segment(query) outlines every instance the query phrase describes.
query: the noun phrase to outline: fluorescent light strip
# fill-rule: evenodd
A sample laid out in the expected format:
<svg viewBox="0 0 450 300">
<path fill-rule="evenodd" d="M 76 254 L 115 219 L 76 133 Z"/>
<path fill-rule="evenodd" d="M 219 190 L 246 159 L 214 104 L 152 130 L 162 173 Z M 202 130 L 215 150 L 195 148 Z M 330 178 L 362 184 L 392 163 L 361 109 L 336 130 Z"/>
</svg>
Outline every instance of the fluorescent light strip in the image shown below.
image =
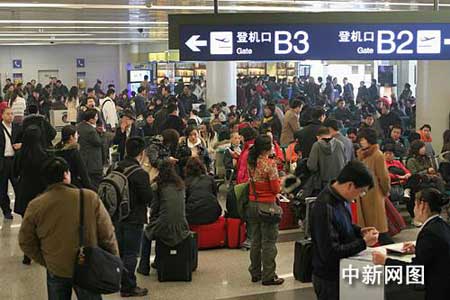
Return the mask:
<svg viewBox="0 0 450 300">
<path fill-rule="evenodd" d="M 16 3 L 8 2 L 6 3 L 0 3 L 0 8 L 33 8 L 78 9 L 124 9 L 128 10 L 132 9 L 139 10 L 151 10 L 160 5 L 154 5 L 150 2 L 148 6 L 143 4 L 141 5 L 102 4 L 58 3 Z M 278 0 L 222 0 L 220 2 L 265 4 L 280 4 L 303 5 L 322 4 L 331 5 L 356 5 L 354 4 L 363 5 L 381 5 L 383 6 L 387 4 L 391 6 L 433 6 L 433 3 L 424 3 L 420 2 L 416 3 L 394 2 L 391 3 L 379 1 L 363 3 L 354 1 L 345 2 L 343 1 L 312 1 Z M 196 7 L 206 7 L 204 6 L 180 6 L 184 9 L 197 10 L 204 10 Z M 229 6 L 222 6 L 222 9 L 232 10 L 233 5 Z"/>
<path fill-rule="evenodd" d="M 112 27 L 106 26 L 41 26 L 38 25 L 34 26 L 0 26 L 0 30 L 1 28 L 12 29 L 160 29 L 167 30 L 169 29 L 165 26 L 152 27 L 146 26 L 132 26 L 128 27 L 120 26 L 110 26 Z"/>
<path fill-rule="evenodd" d="M 144 42 L 159 41 L 167 41 L 167 39 L 165 38 L 110 38 L 85 38 L 81 39 L 77 38 L 47 38 L 49 39 L 41 38 L 34 38 L 30 37 L 32 38 L 0 38 L 0 41 L 46 41 L 50 42 L 65 41 L 127 41 L 136 42 L 140 41 Z"/>
<path fill-rule="evenodd" d="M 57 37 L 62 36 L 68 36 L 68 37 L 72 36 L 76 36 L 80 37 L 85 36 L 91 36 L 94 34 L 90 33 L 38 33 L 34 32 L 30 33 L 24 33 L 20 32 L 12 33 L 4 33 L 0 31 L 0 37 L 17 37 L 24 36 L 22 37 L 33 36 L 39 36 L 43 37 L 48 36 L 53 36 Z"/>
<path fill-rule="evenodd" d="M 219 11 L 227 11 L 250 12 L 300 12 L 323 11 L 358 11 L 381 10 L 385 10 L 387 9 L 373 8 L 359 8 L 355 9 L 354 5 L 348 5 L 346 3 L 342 3 L 347 5 L 349 8 L 332 8 L 332 7 L 312 9 L 310 7 L 272 6 L 219 6 Z M 173 10 L 178 11 L 213 11 L 213 7 L 209 6 L 176 6 L 156 5 L 152 5 L 152 10 L 163 11 L 169 11 Z"/>
<path fill-rule="evenodd" d="M 132 25 L 147 24 L 163 24 L 167 26 L 168 22 L 158 21 L 114 21 L 92 20 L 4 20 L 0 19 L 0 24 L 128 24 Z"/>
</svg>

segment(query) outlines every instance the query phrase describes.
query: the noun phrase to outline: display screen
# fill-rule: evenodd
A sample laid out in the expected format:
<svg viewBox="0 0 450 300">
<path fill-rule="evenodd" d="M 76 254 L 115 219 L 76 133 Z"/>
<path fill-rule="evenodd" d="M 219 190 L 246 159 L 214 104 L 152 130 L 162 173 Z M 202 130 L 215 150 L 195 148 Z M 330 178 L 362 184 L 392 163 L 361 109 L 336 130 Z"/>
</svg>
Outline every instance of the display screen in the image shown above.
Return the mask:
<svg viewBox="0 0 450 300">
<path fill-rule="evenodd" d="M 131 93 L 133 91 L 137 93 L 138 93 L 138 89 L 141 85 L 141 83 L 139 82 L 137 83 L 130 83 L 129 86 L 129 92 Z"/>
<path fill-rule="evenodd" d="M 137 82 L 141 83 L 144 79 L 145 74 L 146 75 L 149 77 L 149 81 L 151 81 L 151 71 L 149 70 L 130 70 L 128 76 L 129 74 L 128 82 L 132 83 Z"/>
</svg>

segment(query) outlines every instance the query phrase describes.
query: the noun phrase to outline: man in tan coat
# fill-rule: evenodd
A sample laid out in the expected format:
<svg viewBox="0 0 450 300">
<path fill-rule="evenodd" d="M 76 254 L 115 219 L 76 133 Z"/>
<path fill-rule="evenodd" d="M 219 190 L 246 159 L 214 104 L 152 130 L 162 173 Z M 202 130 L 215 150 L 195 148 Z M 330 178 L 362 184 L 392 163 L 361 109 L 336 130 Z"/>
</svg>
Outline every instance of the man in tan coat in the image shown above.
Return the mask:
<svg viewBox="0 0 450 300">
<path fill-rule="evenodd" d="M 79 212 L 80 208 L 79 189 L 69 184 L 71 181 L 69 167 L 66 161 L 61 158 L 53 158 L 45 164 L 44 169 L 45 179 L 49 185 L 46 191 L 30 202 L 23 220 L 19 235 L 19 243 L 21 248 L 26 255 L 47 269 L 47 283 L 49 299 L 71 299 L 72 289 L 73 287 L 79 299 L 97 300 L 101 299 L 101 295 L 94 294 L 88 291 L 72 286 L 72 279 L 76 254 L 79 247 L 79 237 L 78 232 L 80 224 Z M 84 188 L 84 210 L 85 242 L 86 246 L 98 246 L 113 254 L 118 256 L 118 247 L 112 223 L 109 215 L 97 194 Z"/>
<path fill-rule="evenodd" d="M 286 113 L 283 123 L 282 128 L 280 140 L 280 145 L 288 145 L 294 141 L 294 133 L 300 129 L 299 116 L 304 104 L 301 100 L 296 99 L 291 101 L 290 105 L 290 109 Z"/>
</svg>

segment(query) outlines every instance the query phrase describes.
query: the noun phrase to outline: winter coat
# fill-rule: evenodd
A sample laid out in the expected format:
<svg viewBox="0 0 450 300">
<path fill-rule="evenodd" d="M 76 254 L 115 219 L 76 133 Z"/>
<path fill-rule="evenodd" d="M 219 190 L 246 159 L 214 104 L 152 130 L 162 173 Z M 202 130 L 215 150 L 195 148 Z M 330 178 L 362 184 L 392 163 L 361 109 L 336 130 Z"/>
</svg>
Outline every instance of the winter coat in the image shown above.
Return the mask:
<svg viewBox="0 0 450 300">
<path fill-rule="evenodd" d="M 287 111 L 285 115 L 281 133 L 280 142 L 281 145 L 287 145 L 294 141 L 294 133 L 301 129 L 300 128 L 299 115 L 294 112 L 295 111 L 291 109 Z"/>
<path fill-rule="evenodd" d="M 280 119 L 275 115 L 273 116 L 268 118 L 264 118 L 263 120 L 263 124 L 269 124 L 271 128 L 273 134 L 274 140 L 279 141 L 280 141 L 280 138 L 282 130 L 282 125 Z"/>
<path fill-rule="evenodd" d="M 254 144 L 255 140 L 251 140 L 246 142 L 245 141 L 244 147 L 239 157 L 236 168 L 237 172 L 236 183 L 239 184 L 247 182 L 249 177 L 248 172 L 248 167 L 247 163 L 249 154 L 250 147 Z"/>
<path fill-rule="evenodd" d="M 79 149 L 80 148 L 78 143 L 65 145 L 58 144 L 55 154 L 60 157 L 65 159 L 69 165 L 69 169 L 71 174 L 71 184 L 72 184 L 79 188 L 85 188 L 90 189 L 95 191 L 94 187 L 91 183 L 86 167 L 81 157 Z"/>
<path fill-rule="evenodd" d="M 415 156 L 408 159 L 407 161 L 406 168 L 410 170 L 412 174 L 426 174 L 428 173 L 428 169 L 433 167 L 432 161 L 431 160 L 428 156 L 418 157 Z"/>
<path fill-rule="evenodd" d="M 189 226 L 185 214 L 185 189 L 179 189 L 172 183 L 162 186 L 164 187 L 159 188 L 157 183 L 152 184 L 153 196 L 151 207 L 151 213 L 150 222 L 145 230 L 145 234 L 148 239 L 158 239 L 170 247 L 174 246 L 185 240 L 190 233 Z"/>
<path fill-rule="evenodd" d="M 179 160 L 179 170 L 182 177 L 184 176 L 184 170 L 187 162 L 190 157 L 196 156 L 203 162 L 209 172 L 211 161 L 205 142 L 200 138 L 200 142 L 195 145 L 191 145 L 187 138 L 181 138 L 178 150 L 176 156 Z"/>
<path fill-rule="evenodd" d="M 130 212 L 129 216 L 121 222 L 132 224 L 146 224 L 148 220 L 147 215 L 147 208 L 150 204 L 152 200 L 152 191 L 150 185 L 149 175 L 145 171 L 144 169 L 140 168 L 128 177 L 129 192 Z M 125 157 L 125 159 L 118 163 L 117 171 L 121 172 L 123 173 L 125 169 L 133 167 L 140 167 L 139 162 L 135 158 L 129 157 Z"/>
<path fill-rule="evenodd" d="M 297 132 L 294 134 L 294 138 L 299 140 L 300 150 L 303 158 L 309 157 L 313 144 L 317 141 L 317 137 L 316 136 L 319 129 L 322 125 L 322 124 L 319 120 L 315 120 L 313 121 L 312 121 L 306 126 L 301 130 Z"/>
<path fill-rule="evenodd" d="M 25 117 L 22 124 L 22 132 L 25 132 L 26 128 L 27 128 L 32 125 L 39 127 L 42 133 L 42 136 L 41 141 L 44 148 L 51 148 L 52 146 L 52 141 L 56 136 L 56 131 L 46 119 L 41 115 L 33 114 Z"/>
<path fill-rule="evenodd" d="M 80 208 L 79 191 L 76 187 L 60 183 L 49 186 L 46 191 L 31 202 L 21 226 L 19 237 L 19 244 L 24 253 L 34 261 L 46 267 L 51 273 L 61 277 L 72 278 L 75 260 L 79 245 L 79 214 Z M 83 190 L 84 202 L 84 237 L 86 246 L 98 246 L 112 254 L 118 256 L 119 252 L 113 226 L 109 215 L 97 194 L 88 190 Z"/>
<path fill-rule="evenodd" d="M 48 158 L 47 153 L 43 153 L 41 157 L 33 157 L 33 161 L 28 161 L 28 158 L 23 157 L 23 153 L 20 149 L 16 154 L 14 160 L 14 168 L 13 172 L 15 177 L 18 178 L 18 185 L 15 204 L 14 205 L 14 212 L 22 216 L 24 216 L 28 204 L 36 197 L 46 189 L 46 184 L 44 181 L 42 170 L 44 164 Z"/>
<path fill-rule="evenodd" d="M 189 224 L 194 225 L 209 224 L 214 222 L 219 218 L 222 213 L 222 210 L 217 197 L 217 188 L 213 177 L 206 175 L 202 175 L 198 177 L 188 177 L 185 182 L 186 182 L 186 217 Z"/>
<path fill-rule="evenodd" d="M 389 173 L 385 163 L 385 159 L 383 154 L 379 149 L 379 145 L 372 145 L 367 149 L 359 149 L 357 153 L 358 159 L 364 163 L 372 173 L 374 177 L 374 187 L 368 191 L 366 195 L 360 199 L 357 200 L 358 210 L 358 225 L 362 227 L 374 226 L 380 233 L 384 233 L 388 232 L 387 220 L 385 208 L 385 199 L 388 195 L 390 190 L 390 182 Z"/>
<path fill-rule="evenodd" d="M 103 147 L 103 143 L 97 131 L 92 125 L 85 121 L 84 121 L 78 125 L 77 130 L 79 137 L 78 141 L 80 146 L 80 151 L 81 157 L 87 168 L 88 174 L 102 174 L 103 170 L 102 151 Z"/>
<path fill-rule="evenodd" d="M 346 162 L 344 146 L 343 143 L 334 138 L 330 139 L 323 139 L 314 143 L 309 157 L 307 163 L 308 169 L 312 172 L 319 172 L 318 177 L 320 178 L 320 182 L 316 182 L 315 188 L 321 189 L 327 185 L 331 181 L 336 179 L 341 171 L 344 167 Z"/>
<path fill-rule="evenodd" d="M 141 131 L 133 124 L 130 129 L 129 135 L 127 135 L 127 131 L 122 133 L 122 129 L 120 127 L 116 130 L 113 142 L 116 145 L 118 145 L 118 149 L 120 160 L 123 160 L 125 156 L 126 148 L 126 141 L 128 138 L 135 137 L 142 137 Z"/>
<path fill-rule="evenodd" d="M 338 131 L 335 137 L 334 135 L 334 138 L 343 143 L 344 147 L 346 163 L 351 161 L 355 159 L 355 153 L 353 144 L 351 140 L 343 135 L 339 132 Z"/>
</svg>

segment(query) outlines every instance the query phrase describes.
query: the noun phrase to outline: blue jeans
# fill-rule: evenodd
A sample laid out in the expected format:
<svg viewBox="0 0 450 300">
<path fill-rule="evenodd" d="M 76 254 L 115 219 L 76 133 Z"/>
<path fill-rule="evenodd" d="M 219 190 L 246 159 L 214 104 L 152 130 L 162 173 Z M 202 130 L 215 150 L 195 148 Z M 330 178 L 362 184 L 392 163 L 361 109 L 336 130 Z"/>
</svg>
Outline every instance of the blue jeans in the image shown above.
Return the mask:
<svg viewBox="0 0 450 300">
<path fill-rule="evenodd" d="M 143 230 L 143 224 L 133 224 L 121 222 L 115 222 L 115 228 L 116 236 L 118 243 L 120 255 L 125 268 L 124 274 L 122 274 L 122 283 L 121 291 L 126 292 L 130 291 L 137 287 L 135 271 L 136 269 L 138 255 L 140 250 Z"/>
<path fill-rule="evenodd" d="M 71 300 L 72 292 L 72 288 L 74 289 L 77 296 L 77 299 L 82 300 L 101 300 L 102 298 L 100 294 L 95 294 L 86 290 L 73 286 L 72 279 L 70 278 L 64 278 L 56 276 L 47 271 L 47 282 L 48 296 L 48 300 Z"/>
</svg>

